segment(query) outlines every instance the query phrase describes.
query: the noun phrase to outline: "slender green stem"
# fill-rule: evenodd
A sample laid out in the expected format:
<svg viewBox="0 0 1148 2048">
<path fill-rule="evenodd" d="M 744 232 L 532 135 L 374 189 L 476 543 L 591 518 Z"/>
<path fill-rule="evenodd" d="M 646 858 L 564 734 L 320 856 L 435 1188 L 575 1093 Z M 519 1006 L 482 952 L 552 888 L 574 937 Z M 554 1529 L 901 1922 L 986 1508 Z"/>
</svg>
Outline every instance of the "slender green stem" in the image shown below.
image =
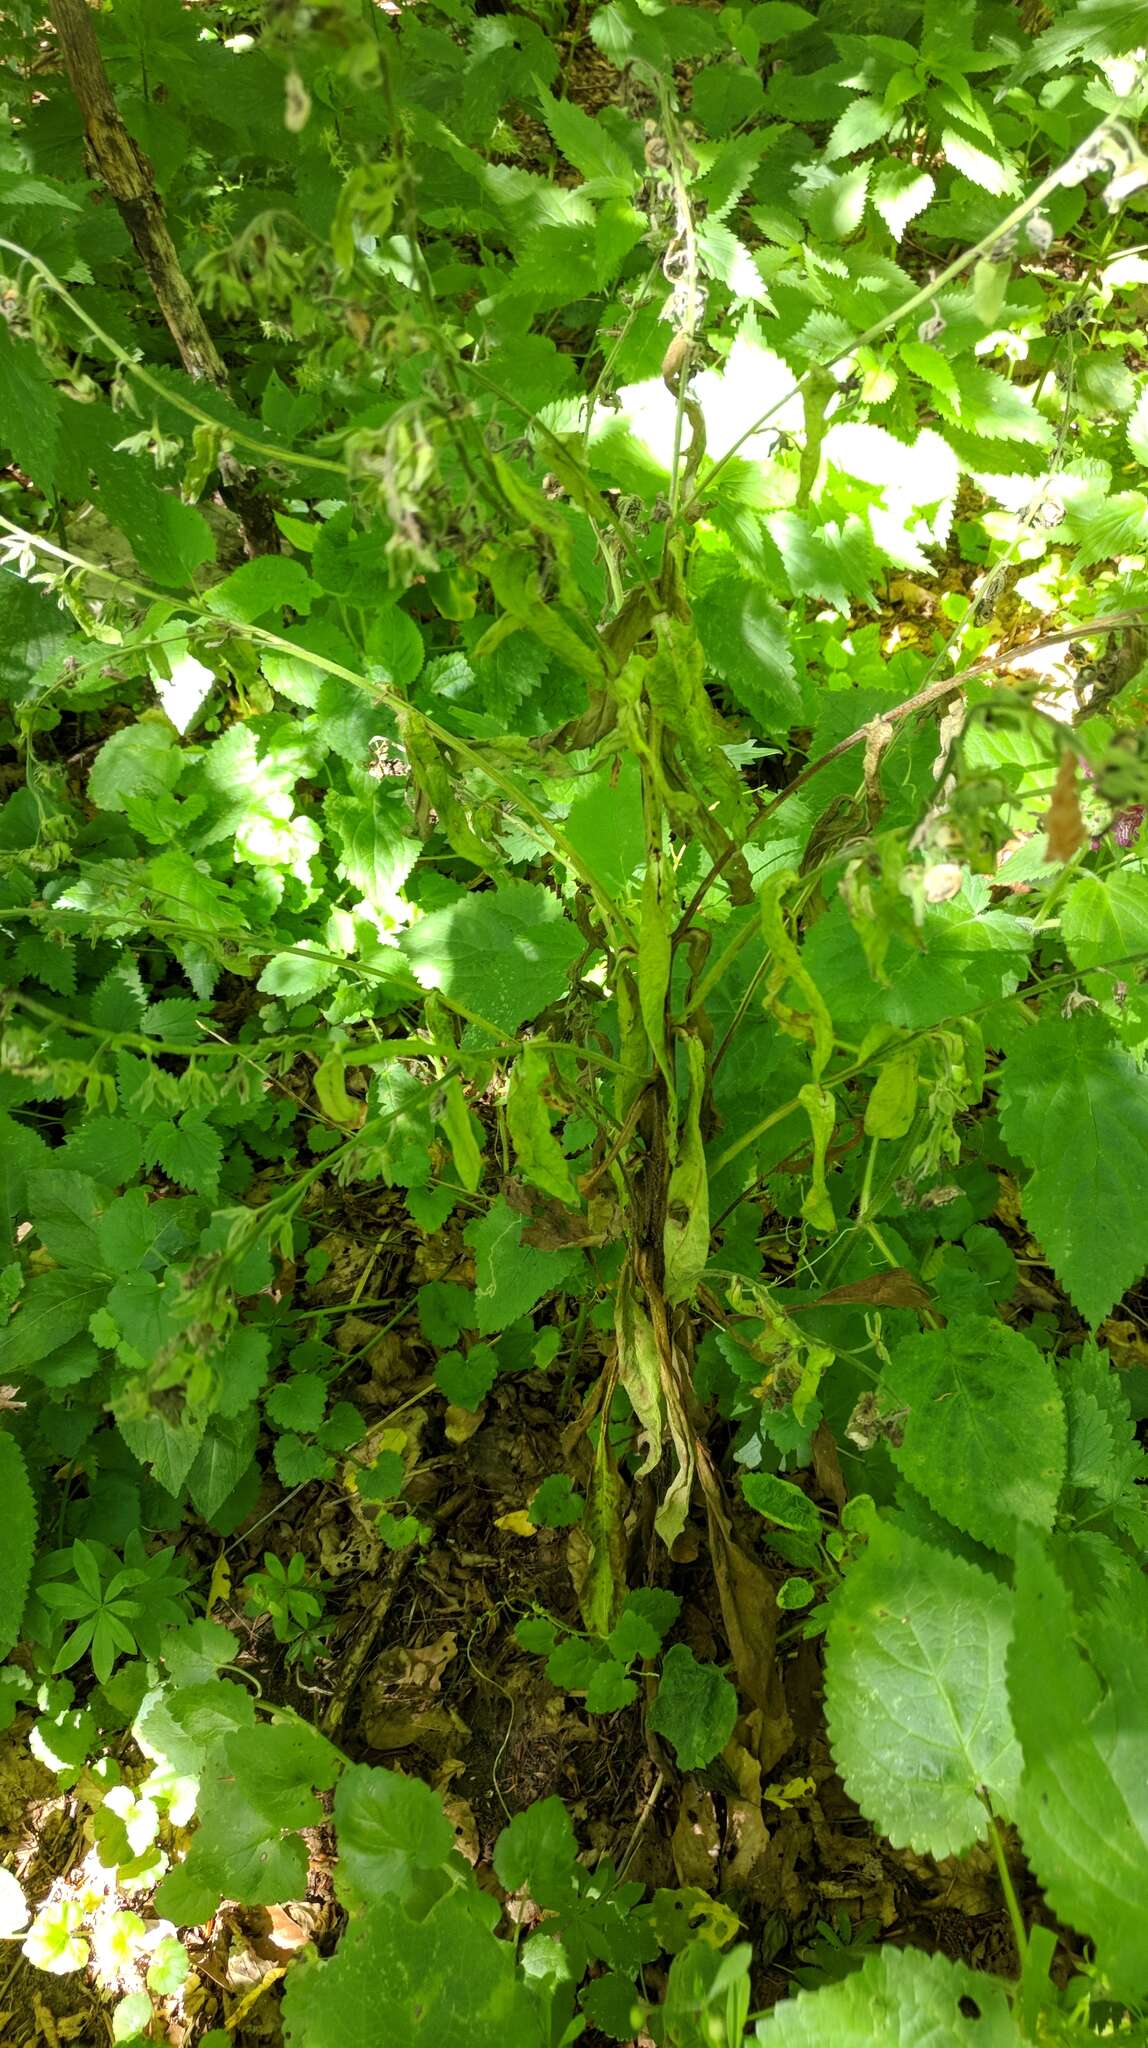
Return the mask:
<svg viewBox="0 0 1148 2048">
<path fill-rule="evenodd" d="M 1011 1925 L 1017 1952 L 1018 1964 L 1022 1970 L 1028 1945 L 1028 1935 L 1008 1866 L 998 1822 L 990 1810 L 989 1817 L 989 1839 Z"/>
</svg>

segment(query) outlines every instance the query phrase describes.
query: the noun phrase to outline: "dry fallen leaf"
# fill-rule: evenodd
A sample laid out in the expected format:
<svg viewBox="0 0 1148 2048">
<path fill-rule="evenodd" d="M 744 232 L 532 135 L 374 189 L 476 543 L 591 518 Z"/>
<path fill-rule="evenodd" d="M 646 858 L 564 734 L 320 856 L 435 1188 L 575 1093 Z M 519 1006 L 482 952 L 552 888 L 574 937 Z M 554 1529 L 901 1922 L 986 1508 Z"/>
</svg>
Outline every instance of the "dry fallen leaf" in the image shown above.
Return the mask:
<svg viewBox="0 0 1148 2048">
<path fill-rule="evenodd" d="M 1069 861 L 1086 842 L 1087 834 L 1081 813 L 1077 789 L 1077 756 L 1066 750 L 1061 759 L 1045 824 L 1047 833 L 1046 858 L 1050 861 Z"/>
</svg>

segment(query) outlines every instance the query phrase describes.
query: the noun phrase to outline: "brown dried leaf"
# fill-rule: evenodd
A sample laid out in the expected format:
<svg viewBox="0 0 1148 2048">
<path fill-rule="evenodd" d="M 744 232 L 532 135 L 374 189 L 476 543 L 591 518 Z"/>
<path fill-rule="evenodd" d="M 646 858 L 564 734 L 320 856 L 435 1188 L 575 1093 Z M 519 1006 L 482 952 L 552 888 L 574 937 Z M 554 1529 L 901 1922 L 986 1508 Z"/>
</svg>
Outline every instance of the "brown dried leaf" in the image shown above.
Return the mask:
<svg viewBox="0 0 1148 2048">
<path fill-rule="evenodd" d="M 712 1892 L 716 1887 L 719 1855 L 719 1831 L 714 1801 L 710 1793 L 693 1779 L 687 1779 L 684 1784 L 678 1816 L 671 1840 L 672 1855 L 679 1884 L 693 1885 L 706 1892 Z"/>
<path fill-rule="evenodd" d="M 1050 861 L 1066 861 L 1072 858 L 1087 841 L 1087 833 L 1081 813 L 1077 789 L 1077 757 L 1069 750 L 1062 755 L 1046 820 L 1046 858 Z"/>
<path fill-rule="evenodd" d="M 858 1305 L 912 1308 L 931 1307 L 931 1297 L 920 1281 L 905 1269 L 899 1267 L 869 1275 L 859 1280 L 827 1291 L 807 1306 L 816 1308 L 841 1305 Z"/>
</svg>

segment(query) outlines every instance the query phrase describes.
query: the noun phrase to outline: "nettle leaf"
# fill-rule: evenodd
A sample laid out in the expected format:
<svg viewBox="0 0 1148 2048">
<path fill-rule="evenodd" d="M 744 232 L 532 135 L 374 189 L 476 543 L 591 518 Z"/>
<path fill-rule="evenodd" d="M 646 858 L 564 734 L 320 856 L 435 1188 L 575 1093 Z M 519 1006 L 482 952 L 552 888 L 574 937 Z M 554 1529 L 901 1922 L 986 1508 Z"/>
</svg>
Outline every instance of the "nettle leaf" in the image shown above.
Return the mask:
<svg viewBox="0 0 1148 2048">
<path fill-rule="evenodd" d="M 1076 543 L 1075 566 L 1081 570 L 1126 554 L 1142 552 L 1148 533 L 1148 499 L 1137 490 L 1114 493 L 1089 492 L 1074 499 L 1066 506 L 1063 525 L 1066 535 Z"/>
<path fill-rule="evenodd" d="M 0 1574 L 0 1658 L 6 1657 L 18 1640 L 35 1548 L 37 1521 L 35 1502 L 20 1448 L 10 1434 L 3 1430 L 0 1434 L 0 1521 L 3 1530 L 0 1548 L 3 1558 L 3 1570 Z"/>
<path fill-rule="evenodd" d="M 935 192 L 935 181 L 931 175 L 895 161 L 889 161 L 881 166 L 870 188 L 870 201 L 887 226 L 895 241 L 899 242 L 909 224 L 930 204 Z"/>
<path fill-rule="evenodd" d="M 1065 1473 L 1066 1429 L 1063 1402 L 1051 1364 L 1026 1336 L 987 1316 L 961 1315 L 943 1328 L 923 1331 L 896 1344 L 881 1383 L 890 1399 L 909 1407 L 902 1441 L 892 1447 L 893 1461 L 915 1487 L 957 1527 L 996 1550 L 1012 1555 L 1019 1522 L 1051 1530 Z"/>
<path fill-rule="evenodd" d="M 999 1812 L 1014 1810 L 1020 1762 L 1006 1695 L 1005 1660 L 1013 1628 L 1012 1595 L 973 1564 L 919 1541 L 882 1520 L 834 1596 L 826 1640 L 826 1713 L 833 1755 L 849 1794 L 895 1846 L 908 1846 L 938 1857 L 961 1853 L 984 1836 L 988 1821 L 978 1793 L 987 1787 Z"/>
<path fill-rule="evenodd" d="M 402 935 L 399 943 L 422 986 L 436 991 L 504 1031 L 512 1031 L 567 992 L 570 967 L 585 948 L 580 934 L 565 916 L 556 897 L 540 886 L 515 879 L 492 889 L 463 895 L 458 901 L 432 913 Z"/>
<path fill-rule="evenodd" d="M 704 1768 L 724 1749 L 733 1733 L 738 1711 L 737 1690 L 715 1665 L 699 1663 L 687 1645 L 675 1644 L 664 1658 L 657 1695 L 647 1715 L 648 1725 L 672 1744 L 679 1766 L 686 1771 Z"/>
<path fill-rule="evenodd" d="M 365 647 L 371 678 L 404 689 L 417 678 L 423 666 L 424 650 L 422 636 L 414 620 L 396 604 L 383 604 L 374 608 L 366 638 Z"/>
<path fill-rule="evenodd" d="M 121 729 L 106 740 L 92 764 L 88 780 L 88 798 L 100 809 L 122 813 L 131 797 L 160 797 L 174 788 L 185 762 L 170 724 L 165 720 L 145 720 Z"/>
<path fill-rule="evenodd" d="M 472 1897 L 456 1889 L 438 1900 L 424 1916 L 413 1921 L 396 1898 L 383 1897 L 349 1923 L 333 1959 L 296 1964 L 289 1973 L 283 2008 L 286 2048 L 377 2048 L 380 2013 L 385 2013 L 388 2048 L 436 2048 L 444 2042 L 465 2039 L 471 2048 L 545 2048 L 540 2013 L 515 1965 L 513 1945 L 496 1939 Z"/>
<path fill-rule="evenodd" d="M 645 831 L 642 811 L 640 771 L 636 760 L 628 755 L 603 765 L 593 775 L 579 779 L 561 831 L 607 892 L 616 900 L 625 894 L 645 857 Z"/>
<path fill-rule="evenodd" d="M 1096 1945 L 1098 1970 L 1118 1997 L 1140 2003 L 1148 1989 L 1148 1801 L 1141 1729 L 1148 1686 L 1148 1605 L 1141 1580 L 1135 1585 L 1135 1612 L 1104 1621 L 1092 1615 L 1084 1632 L 1067 1591 L 1037 1534 L 1025 1532 L 1017 1552 L 1017 1631 L 1009 1655 L 1009 1693 L 1025 1761 L 1016 1812 L 1027 1857 L 1056 1915 L 1089 1936 Z"/>
<path fill-rule="evenodd" d="M 886 1947 L 866 1955 L 860 1968 L 776 2004 L 756 2028 L 756 2040 L 766 2048 L 860 2048 L 959 2048 L 974 2037 L 979 2048 L 1019 2048 L 1024 2038 L 1015 2019 L 1004 1983 L 939 1955 L 928 1955 L 915 1948 Z"/>
<path fill-rule="evenodd" d="M 1078 1008 L 1070 1018 L 1045 1014 L 1016 1044 L 1001 1069 L 1000 1118 L 1005 1141 L 1032 1171 L 1021 1193 L 1024 1215 L 1074 1304 L 1095 1328 L 1148 1263 L 1148 1208 L 1142 1194 L 1148 1182 L 1148 1078 L 1115 1039 L 1106 1021 L 1096 1012 Z"/>
<path fill-rule="evenodd" d="M 170 1179 L 195 1193 L 211 1198 L 217 1192 L 223 1160 L 223 1145 L 220 1136 L 201 1116 L 189 1110 L 175 1122 L 166 1120 L 152 1126 L 145 1135 L 145 1155 L 151 1164 L 158 1165 Z"/>
<path fill-rule="evenodd" d="M 695 601 L 695 621 L 708 666 L 725 682 L 737 704 L 752 717 L 760 733 L 783 734 L 802 717 L 805 696 L 797 677 L 784 611 L 760 584 L 740 575 L 724 575 L 707 587 Z"/>
<path fill-rule="evenodd" d="M 212 1418 L 186 1480 L 187 1490 L 193 1506 L 210 1523 L 252 1467 L 258 1435 L 258 1417 L 251 1408 L 233 1419 Z"/>
<path fill-rule="evenodd" d="M 888 133 L 896 118 L 896 111 L 885 107 L 875 99 L 862 97 L 852 101 L 837 120 L 824 147 L 824 158 L 831 162 L 867 147 Z"/>
<path fill-rule="evenodd" d="M 604 187 L 627 193 L 637 184 L 638 174 L 627 152 L 603 124 L 572 101 L 555 99 L 543 86 L 538 88 L 538 98 L 547 127 L 557 146 L 583 177 Z"/>
<path fill-rule="evenodd" d="M 994 146 L 992 151 L 982 147 L 957 129 L 948 126 L 942 130 L 941 143 L 947 161 L 972 182 L 995 196 L 1016 196 L 1021 189 L 1016 169 L 1005 153 Z"/>
<path fill-rule="evenodd" d="M 0 328 L 0 436 L 16 461 L 49 493 L 56 479 L 56 458 L 60 425 L 58 396 L 33 342 L 14 337 L 6 319 Z"/>
<path fill-rule="evenodd" d="M 545 1296 L 570 1283 L 583 1266 L 580 1252 L 541 1250 L 521 1241 L 527 1219 L 513 1209 L 502 1195 L 484 1216 L 469 1224 L 464 1234 L 475 1255 L 475 1302 L 478 1332 L 483 1336 L 499 1332 L 535 1307 Z"/>
</svg>

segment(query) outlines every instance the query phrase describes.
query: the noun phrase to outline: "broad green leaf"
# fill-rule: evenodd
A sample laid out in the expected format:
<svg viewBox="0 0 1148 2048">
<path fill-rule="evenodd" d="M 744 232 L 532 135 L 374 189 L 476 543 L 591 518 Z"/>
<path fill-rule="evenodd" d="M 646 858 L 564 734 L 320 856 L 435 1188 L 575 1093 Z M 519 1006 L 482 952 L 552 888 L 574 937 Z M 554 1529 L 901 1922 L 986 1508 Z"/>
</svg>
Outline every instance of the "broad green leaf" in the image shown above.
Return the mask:
<svg viewBox="0 0 1148 2048">
<path fill-rule="evenodd" d="M 637 761 L 630 755 L 610 761 L 592 775 L 579 779 L 561 830 L 568 841 L 612 899 L 624 896 L 645 856 L 645 834 L 641 800 L 640 772 Z"/>
<path fill-rule="evenodd" d="M 851 515 L 842 523 L 828 520 L 816 529 L 809 519 L 796 511 L 781 511 L 767 515 L 766 524 L 780 551 L 793 595 L 819 597 L 846 616 L 856 598 L 872 603 L 871 581 L 877 567 L 867 528 L 858 517 Z"/>
<path fill-rule="evenodd" d="M 999 1812 L 1010 1813 L 1014 1806 L 1021 1759 L 1010 1721 L 1004 1665 L 1013 1625 L 1011 1594 L 974 1565 L 923 1543 L 882 1520 L 834 1596 L 826 1641 L 826 1714 L 833 1754 L 847 1791 L 890 1842 L 939 1857 L 961 1853 L 986 1834 L 987 1817 L 978 1792 L 987 1787 Z"/>
<path fill-rule="evenodd" d="M 1139 491 L 1103 492 L 1094 488 L 1067 504 L 1064 520 L 1064 532 L 1076 543 L 1075 566 L 1080 570 L 1109 561 L 1124 554 L 1142 552 L 1148 537 L 1148 497 Z"/>
<path fill-rule="evenodd" d="M 1104 877 L 1085 873 L 1071 886 L 1061 911 L 1061 926 L 1072 963 L 1082 970 L 1148 953 L 1148 877 L 1140 870 L 1117 868 Z"/>
<path fill-rule="evenodd" d="M 1025 1761 L 1016 1813 L 1028 1859 L 1055 1913 L 1095 1942 L 1099 1970 L 1118 1996 L 1141 2003 L 1148 1988 L 1148 1773 L 1145 1769 L 1144 1704 L 1148 1691 L 1148 1604 L 1138 1583 L 1135 1615 L 1082 1628 L 1068 1594 L 1037 1535 L 1026 1532 L 1017 1552 L 1017 1629 L 1009 1656 L 1009 1694 Z"/>
<path fill-rule="evenodd" d="M 1072 1301 L 1094 1327 L 1148 1265 L 1148 1212 L 1143 1193 L 1148 1181 L 1148 1078 L 1112 1036 L 1109 1026 L 1097 1012 L 1079 1009 L 1069 1018 L 1047 1013 L 1015 1044 L 1001 1071 L 1000 1114 L 1005 1141 L 1032 1171 L 1021 1193 L 1024 1214 Z"/>
<path fill-rule="evenodd" d="M 741 1478 L 742 1493 L 748 1505 L 767 1520 L 789 1531 L 820 1539 L 823 1532 L 821 1517 L 815 1504 L 803 1490 L 791 1482 L 767 1471 L 744 1473 Z"/>
<path fill-rule="evenodd" d="M 470 1897 L 456 1890 L 443 1897 L 418 1921 L 410 1919 L 398 1900 L 384 1896 L 348 1925 L 332 1959 L 310 1960 L 291 1969 L 283 2006 L 286 2048 L 378 2048 L 380 2015 L 384 2013 L 387 2048 L 442 2048 L 442 2043 L 466 2040 L 470 2048 L 545 2048 L 539 2012 L 516 1969 L 512 1944 L 496 1939 Z"/>
<path fill-rule="evenodd" d="M 558 1907 L 568 1895 L 576 1874 L 576 1845 L 572 1823 L 563 1800 L 553 1795 L 532 1804 L 512 1820 L 499 1836 L 493 1854 L 494 1871 L 507 1891 L 528 1890 L 535 1903 L 545 1909 Z"/>
<path fill-rule="evenodd" d="M 657 1694 L 647 1716 L 649 1727 L 666 1738 L 673 1748 L 679 1766 L 684 1772 L 703 1768 L 722 1752 L 732 1735 L 738 1712 L 737 1691 L 715 1665 L 699 1663 L 688 1646 L 676 1643 L 664 1657 Z"/>
<path fill-rule="evenodd" d="M 263 555 L 242 564 L 207 593 L 204 602 L 209 610 L 225 619 L 250 624 L 286 607 L 303 616 L 309 613 L 316 592 L 304 565 L 297 560 L 283 555 Z"/>
<path fill-rule="evenodd" d="M 341 1765 L 336 1750 L 303 1722 L 285 1722 L 234 1731 L 213 1747 L 200 1789 L 198 1828 L 185 1861 L 170 1872 L 157 1893 L 158 1909 L 181 1925 L 191 1924 L 216 1910 L 220 1898 L 233 1897 L 247 1904 L 272 1904 L 299 1897 L 306 1878 L 307 1850 L 297 1831 L 318 1824 L 323 1814 L 315 1792 L 333 1785 Z"/>
<path fill-rule="evenodd" d="M 552 1131 L 544 1092 L 550 1068 L 546 1056 L 527 1045 L 513 1066 L 506 1104 L 507 1123 L 514 1149 L 516 1166 L 524 1178 L 570 1208 L 579 1206 L 580 1198 L 569 1163 Z"/>
<path fill-rule="evenodd" d="M 741 576 L 727 574 L 708 586 L 695 602 L 695 620 L 707 664 L 725 682 L 737 704 L 752 717 L 760 735 L 781 735 L 801 716 L 804 692 L 797 678 L 783 608 L 759 584 Z"/>
<path fill-rule="evenodd" d="M 88 798 L 100 809 L 123 813 L 126 800 L 135 797 L 158 797 L 175 788 L 185 761 L 168 722 L 164 719 L 126 726 L 106 740 L 92 764 L 88 780 Z"/>
<path fill-rule="evenodd" d="M 49 1361 L 52 1354 L 87 1327 L 89 1320 L 103 1301 L 107 1291 L 107 1279 L 60 1270 L 32 1275 L 8 1324 L 0 1332 L 0 1373 L 11 1376 L 29 1372 L 35 1378 L 39 1367 Z"/>
<path fill-rule="evenodd" d="M 334 981 L 339 973 L 339 963 L 335 959 L 314 955 L 303 946 L 290 952 L 282 952 L 273 957 L 260 975 L 257 985 L 261 991 L 281 997 L 290 1004 L 302 1002 L 320 992 Z"/>
<path fill-rule="evenodd" d="M 335 1793 L 335 1820 L 339 1859 L 336 1871 L 340 1894 L 358 1905 L 368 1904 L 388 1893 L 404 1898 L 409 1892 L 412 1871 L 436 1868 L 444 1863 L 454 1847 L 454 1831 L 434 1790 L 419 1780 L 388 1769 L 357 1765 L 344 1769 Z"/>
<path fill-rule="evenodd" d="M 865 2048 L 967 2048 L 974 2039 L 978 2048 L 1020 2048 L 1022 2039 L 1002 1980 L 972 1970 L 941 1955 L 928 1955 L 917 1949 L 887 1946 L 865 1956 L 861 1968 L 777 2004 L 755 2029 L 761 2048 Z"/>
<path fill-rule="evenodd" d="M 7 1656 L 18 1640 L 35 1548 L 37 1519 L 35 1503 L 21 1451 L 14 1438 L 5 1431 L 0 1433 L 0 1523 L 3 1529 L 0 1544 L 3 1566 L 0 1576 L 0 1658 Z"/>
<path fill-rule="evenodd" d="M 372 677 L 398 688 L 405 688 L 417 678 L 423 666 L 424 650 L 422 636 L 414 620 L 397 605 L 384 605 L 374 608 L 366 637 L 365 646 Z"/>
<path fill-rule="evenodd" d="M 323 812 L 339 856 L 340 872 L 361 892 L 370 910 L 393 924 L 406 922 L 410 914 L 400 900 L 401 888 L 416 863 L 420 844 L 409 832 L 410 816 L 399 795 L 380 791 L 367 798 L 328 794 Z"/>
<path fill-rule="evenodd" d="M 435 991 L 508 1033 L 566 993 L 570 967 L 583 949 L 583 941 L 551 892 L 537 885 L 514 879 L 491 889 L 465 894 L 456 902 L 430 914 L 402 935 L 399 943 L 422 986 Z"/>
<path fill-rule="evenodd" d="M 233 1420 L 215 1418 L 210 1421 L 194 1462 L 187 1475 L 187 1490 L 193 1506 L 210 1523 L 253 1464 L 258 1434 L 258 1417 L 253 1409 L 249 1408 Z"/>
<path fill-rule="evenodd" d="M 511 1208 L 502 1195 L 485 1214 L 468 1225 L 465 1236 L 475 1255 L 475 1298 L 478 1332 L 485 1336 L 505 1329 L 549 1294 L 571 1281 L 582 1265 L 579 1252 L 542 1250 L 521 1241 L 527 1218 Z"/>
<path fill-rule="evenodd" d="M 1012 1555 L 1019 1522 L 1051 1530 L 1065 1470 L 1065 1420 L 1063 1402 L 1051 1364 L 1028 1338 L 989 1316 L 961 1315 L 941 1329 L 924 1330 L 895 1344 L 881 1383 L 888 1397 L 908 1409 L 901 1441 L 892 1446 L 893 1461 L 920 1493 L 953 1524 L 991 1548 Z"/>
<path fill-rule="evenodd" d="M 435 1369 L 435 1382 L 452 1405 L 474 1412 L 480 1407 L 498 1375 L 499 1367 L 497 1355 L 489 1345 L 476 1344 L 464 1355 L 457 1351 L 450 1351 L 438 1359 Z"/>
<path fill-rule="evenodd" d="M 6 320 L 0 323 L 0 440 L 17 462 L 33 477 L 45 493 L 51 493 L 56 480 L 57 446 L 60 428 L 59 401 L 34 342 L 16 338 Z"/>
<path fill-rule="evenodd" d="M 544 87 L 539 87 L 538 96 L 544 120 L 557 146 L 587 181 L 629 192 L 637 181 L 637 173 L 625 149 L 601 122 L 572 101 L 555 99 Z"/>
<path fill-rule="evenodd" d="M 25 1182 L 37 1237 L 57 1265 L 84 1268 L 96 1273 L 108 1270 L 98 1228 L 108 1200 L 107 1190 L 87 1176 L 62 1167 L 30 1171 Z"/>
</svg>

